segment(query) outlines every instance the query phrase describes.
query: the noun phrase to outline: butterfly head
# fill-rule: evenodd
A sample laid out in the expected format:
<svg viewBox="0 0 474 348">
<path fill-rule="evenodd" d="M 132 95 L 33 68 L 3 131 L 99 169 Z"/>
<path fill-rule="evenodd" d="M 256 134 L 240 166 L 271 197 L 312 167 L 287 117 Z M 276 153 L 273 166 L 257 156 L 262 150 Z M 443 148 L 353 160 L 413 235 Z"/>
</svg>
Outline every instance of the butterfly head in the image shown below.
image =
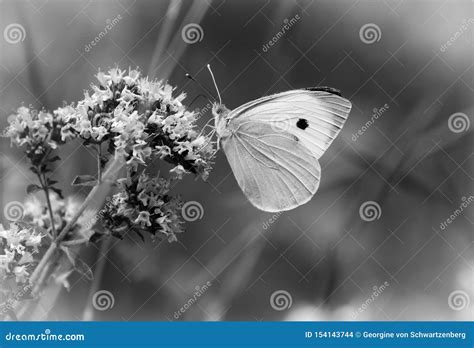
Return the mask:
<svg viewBox="0 0 474 348">
<path fill-rule="evenodd" d="M 230 112 L 230 110 L 224 105 L 220 103 L 214 103 L 212 109 L 212 113 L 214 117 L 216 133 L 220 138 L 226 136 L 228 131 L 227 128 L 227 117 Z"/>
</svg>

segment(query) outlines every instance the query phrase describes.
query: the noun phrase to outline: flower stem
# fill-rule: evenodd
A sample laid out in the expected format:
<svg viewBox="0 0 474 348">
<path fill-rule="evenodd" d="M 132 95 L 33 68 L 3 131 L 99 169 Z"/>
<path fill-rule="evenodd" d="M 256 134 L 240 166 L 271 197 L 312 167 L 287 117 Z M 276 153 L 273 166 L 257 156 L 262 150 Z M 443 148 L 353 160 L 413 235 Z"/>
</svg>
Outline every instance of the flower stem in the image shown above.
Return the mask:
<svg viewBox="0 0 474 348">
<path fill-rule="evenodd" d="M 102 154 L 101 144 L 100 143 L 96 146 L 98 146 L 97 151 L 98 151 L 97 160 L 97 165 L 98 181 L 98 185 L 100 185 L 101 184 L 102 172 L 101 158 Z"/>
<path fill-rule="evenodd" d="M 47 184 L 47 180 L 45 174 L 41 175 L 42 174 L 37 174 L 41 187 L 45 194 L 46 199 L 47 207 L 49 214 L 51 226 L 51 232 L 52 238 L 56 238 L 56 231 L 54 221 L 54 216 L 51 203 L 48 189 Z"/>
<path fill-rule="evenodd" d="M 52 242 L 35 269 L 31 275 L 30 280 L 30 284 L 35 284 L 32 293 L 33 295 L 37 293 L 41 285 L 38 281 L 40 279 L 44 269 L 53 256 L 58 247 L 69 231 L 75 224 L 84 211 L 95 198 L 95 197 L 102 185 L 95 185 L 80 207 L 71 219 Z M 122 167 L 122 161 L 118 159 L 115 159 L 104 174 L 104 179 L 111 177 Z"/>
<path fill-rule="evenodd" d="M 95 270 L 94 279 L 91 287 L 89 290 L 88 297 L 85 308 L 83 312 L 82 319 L 84 321 L 90 321 L 94 320 L 93 296 L 99 289 L 104 272 L 107 258 L 107 254 L 109 250 L 112 239 L 111 237 L 107 237 L 102 240 L 100 248 L 98 251 L 98 259 L 97 264 Z"/>
</svg>

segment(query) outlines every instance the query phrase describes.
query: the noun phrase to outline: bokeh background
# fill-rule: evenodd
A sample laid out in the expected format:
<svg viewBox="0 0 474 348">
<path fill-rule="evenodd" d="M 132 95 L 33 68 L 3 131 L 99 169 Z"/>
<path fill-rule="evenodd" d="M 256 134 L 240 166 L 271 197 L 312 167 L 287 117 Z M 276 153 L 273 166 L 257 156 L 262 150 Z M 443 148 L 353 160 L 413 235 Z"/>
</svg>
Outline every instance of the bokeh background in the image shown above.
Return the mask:
<svg viewBox="0 0 474 348">
<path fill-rule="evenodd" d="M 94 282 L 76 274 L 70 277 L 71 290 L 61 290 L 38 318 L 56 320 L 293 320 L 473 320 L 474 296 L 473 211 L 470 205 L 443 229 L 440 225 L 473 195 L 472 137 L 473 91 L 473 1 L 209 1 L 5 1 L 1 1 L 0 125 L 3 130 L 11 113 L 22 104 L 51 109 L 80 99 L 99 69 L 138 67 L 149 76 L 165 79 L 188 94 L 187 103 L 203 92 L 184 75 L 190 73 L 209 89 L 214 89 L 205 65 L 211 64 L 225 104 L 231 108 L 264 95 L 295 88 L 323 85 L 338 88 L 354 105 L 343 131 L 322 158 L 322 182 L 318 193 L 308 204 L 277 216 L 258 211 L 248 203 L 232 175 L 224 154 L 219 154 L 208 184 L 188 178 L 174 190 L 186 201 L 198 201 L 203 207 L 202 219 L 187 223 L 186 230 L 174 244 L 135 240 L 115 240 L 102 249 L 92 244 L 80 254 L 96 273 Z M 20 150 L 10 147 L 8 139 L 1 139 L 0 167 L 1 203 L 25 199 L 25 187 L 32 179 Z M 95 166 L 93 157 L 77 145 L 67 149 L 56 175 L 68 194 L 79 196 L 87 194 L 68 186 L 76 174 L 87 173 Z M 91 288 L 113 293 L 114 306 L 102 312 L 90 308 Z M 197 40 L 182 39 L 184 26 L 192 23 L 200 26 Z M 19 39 L 8 37 L 6 28 L 17 23 L 24 29 Z M 210 285 L 184 313 L 178 312 L 208 281 Z M 92 47 L 86 48 L 115 18 L 114 27 Z M 369 201 L 377 217 L 368 219 L 361 209 Z M 189 107 L 203 109 L 208 101 L 200 97 Z M 201 126 L 212 116 L 208 112 L 200 120 Z M 280 36 L 283 25 L 291 26 Z M 273 46 L 263 46 L 276 37 Z"/>
</svg>

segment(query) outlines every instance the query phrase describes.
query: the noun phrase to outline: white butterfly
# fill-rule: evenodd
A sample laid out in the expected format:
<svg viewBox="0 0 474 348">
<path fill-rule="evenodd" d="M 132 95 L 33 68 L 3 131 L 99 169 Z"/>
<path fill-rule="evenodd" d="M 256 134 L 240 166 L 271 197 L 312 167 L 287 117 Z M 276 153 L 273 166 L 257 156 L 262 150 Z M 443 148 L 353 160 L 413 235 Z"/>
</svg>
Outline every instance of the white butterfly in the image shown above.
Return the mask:
<svg viewBox="0 0 474 348">
<path fill-rule="evenodd" d="M 309 201 L 319 188 L 321 169 L 318 161 L 341 130 L 351 110 L 351 103 L 340 95 L 337 90 L 327 87 L 313 88 L 292 90 L 264 97 L 247 103 L 233 110 L 229 110 L 221 103 L 215 103 L 212 110 L 215 121 L 215 128 L 219 144 L 226 156 L 239 186 L 252 204 L 263 211 L 272 212 L 291 210 Z"/>
</svg>

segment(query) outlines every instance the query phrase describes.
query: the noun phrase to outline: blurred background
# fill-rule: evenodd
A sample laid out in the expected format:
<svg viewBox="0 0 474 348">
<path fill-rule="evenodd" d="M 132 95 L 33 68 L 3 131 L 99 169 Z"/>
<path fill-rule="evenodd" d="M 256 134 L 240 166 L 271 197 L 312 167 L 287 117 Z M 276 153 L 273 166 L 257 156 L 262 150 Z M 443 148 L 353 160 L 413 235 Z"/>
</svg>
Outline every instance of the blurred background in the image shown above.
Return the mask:
<svg viewBox="0 0 474 348">
<path fill-rule="evenodd" d="M 343 131 L 321 159 L 322 179 L 319 191 L 309 203 L 294 210 L 276 215 L 260 212 L 248 203 L 233 177 L 224 155 L 220 153 L 207 184 L 187 177 L 175 190 L 186 201 L 198 201 L 203 207 L 202 218 L 187 224 L 177 243 L 132 240 L 113 241 L 105 251 L 91 245 L 80 253 L 96 274 L 95 282 L 76 274 L 70 277 L 71 290 L 62 290 L 49 308 L 43 308 L 41 319 L 60 320 L 251 320 L 473 320 L 474 301 L 474 267 L 472 190 L 473 38 L 474 18 L 472 1 L 208 1 L 4 1 L 0 2 L 1 16 L 0 59 L 0 127 L 4 130 L 9 116 L 20 104 L 49 109 L 80 100 L 99 69 L 138 67 L 147 76 L 168 80 L 179 91 L 186 91 L 188 105 L 202 91 L 184 75 L 190 73 L 211 91 L 214 87 L 205 66 L 211 63 L 225 105 L 232 109 L 250 100 L 279 91 L 318 85 L 336 87 L 354 106 Z M 10 146 L 8 139 L 1 139 L 0 178 L 2 204 L 25 199 L 25 187 L 32 179 L 21 151 Z M 55 175 L 61 183 L 70 183 L 77 173 L 88 173 L 95 165 L 93 157 L 78 146 L 69 146 Z M 90 290 L 94 283 L 94 289 L 112 294 L 113 304 L 101 311 L 90 309 Z M 203 110 L 208 102 L 200 97 L 189 108 Z M 66 185 L 63 192 L 81 197 L 87 194 Z M 211 116 L 209 111 L 200 118 L 202 126 Z"/>
</svg>

